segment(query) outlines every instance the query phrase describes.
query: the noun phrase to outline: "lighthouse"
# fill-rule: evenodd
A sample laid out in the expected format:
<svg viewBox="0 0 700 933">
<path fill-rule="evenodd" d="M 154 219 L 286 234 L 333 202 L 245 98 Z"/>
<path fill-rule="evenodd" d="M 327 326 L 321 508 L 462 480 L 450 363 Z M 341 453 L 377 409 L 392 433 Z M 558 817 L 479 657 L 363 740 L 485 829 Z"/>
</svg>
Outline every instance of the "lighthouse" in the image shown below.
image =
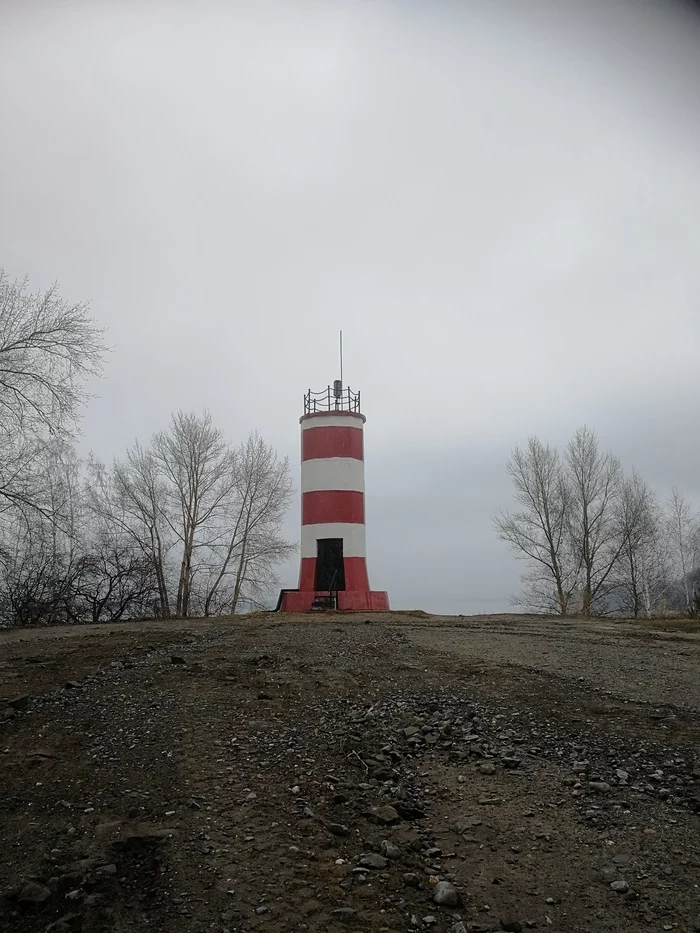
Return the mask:
<svg viewBox="0 0 700 933">
<path fill-rule="evenodd" d="M 365 417 L 360 410 L 360 393 L 344 387 L 339 379 L 334 384 L 321 392 L 308 391 L 304 398 L 304 412 L 300 419 L 301 431 L 301 557 L 298 589 L 281 591 L 278 607 L 281 611 L 296 612 L 328 608 L 343 610 L 389 610 L 388 593 L 370 590 L 367 566 L 365 522 L 364 437 Z"/>
</svg>

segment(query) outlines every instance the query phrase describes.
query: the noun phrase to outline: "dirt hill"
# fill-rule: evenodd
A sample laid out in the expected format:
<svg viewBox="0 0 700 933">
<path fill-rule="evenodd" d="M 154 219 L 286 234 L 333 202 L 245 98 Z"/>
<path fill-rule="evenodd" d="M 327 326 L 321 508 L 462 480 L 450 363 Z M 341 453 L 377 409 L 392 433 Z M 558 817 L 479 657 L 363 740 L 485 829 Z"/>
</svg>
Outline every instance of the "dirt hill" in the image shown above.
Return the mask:
<svg viewBox="0 0 700 933">
<path fill-rule="evenodd" d="M 232 621 L 159 623 L 0 633 L 0 763 L 3 858 L 0 870 L 0 929 L 22 933 L 304 931 L 387 931 L 575 931 L 700 930 L 700 632 L 682 626 L 547 620 L 531 617 L 440 618 L 393 613 L 382 615 L 257 616 Z"/>
</svg>

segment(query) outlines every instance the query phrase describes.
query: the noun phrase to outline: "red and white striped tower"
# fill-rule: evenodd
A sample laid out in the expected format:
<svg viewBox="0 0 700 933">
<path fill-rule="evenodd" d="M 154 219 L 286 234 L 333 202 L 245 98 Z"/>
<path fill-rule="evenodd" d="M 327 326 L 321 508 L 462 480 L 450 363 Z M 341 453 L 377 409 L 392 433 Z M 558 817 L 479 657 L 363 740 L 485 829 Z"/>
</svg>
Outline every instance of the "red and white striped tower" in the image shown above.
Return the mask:
<svg viewBox="0 0 700 933">
<path fill-rule="evenodd" d="M 360 396 L 337 382 L 322 393 L 307 393 L 301 423 L 301 489 L 302 493 L 301 562 L 298 589 L 282 591 L 279 607 L 284 611 L 302 611 L 330 606 L 343 610 L 388 610 L 388 593 L 370 590 L 366 559 L 364 485 L 364 453 L 363 432 L 365 417 L 360 411 Z"/>
</svg>

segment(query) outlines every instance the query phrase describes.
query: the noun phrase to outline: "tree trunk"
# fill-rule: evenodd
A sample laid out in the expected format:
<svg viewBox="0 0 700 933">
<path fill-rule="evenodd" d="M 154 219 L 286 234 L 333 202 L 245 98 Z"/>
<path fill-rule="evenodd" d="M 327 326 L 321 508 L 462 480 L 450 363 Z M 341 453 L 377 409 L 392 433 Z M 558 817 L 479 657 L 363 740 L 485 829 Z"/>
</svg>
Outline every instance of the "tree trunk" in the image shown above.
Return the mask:
<svg viewBox="0 0 700 933">
<path fill-rule="evenodd" d="M 244 540 L 242 545 L 240 558 L 238 566 L 232 602 L 231 615 L 235 614 L 245 576 L 246 562 L 246 554 L 247 540 Z"/>
</svg>

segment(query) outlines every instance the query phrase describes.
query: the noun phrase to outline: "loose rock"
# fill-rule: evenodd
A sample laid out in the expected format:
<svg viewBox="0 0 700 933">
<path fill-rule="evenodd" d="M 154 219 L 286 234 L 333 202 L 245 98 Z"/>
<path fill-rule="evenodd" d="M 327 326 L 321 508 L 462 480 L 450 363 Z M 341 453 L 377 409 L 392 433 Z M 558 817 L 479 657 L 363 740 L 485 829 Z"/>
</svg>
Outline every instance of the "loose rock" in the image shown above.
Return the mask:
<svg viewBox="0 0 700 933">
<path fill-rule="evenodd" d="M 381 855 L 374 853 L 370 853 L 361 857 L 359 864 L 362 866 L 378 870 L 386 868 L 388 864 L 388 859 Z"/>
<path fill-rule="evenodd" d="M 381 847 L 381 854 L 391 860 L 397 860 L 401 858 L 401 851 L 399 847 L 387 840 L 383 840 Z"/>
<path fill-rule="evenodd" d="M 374 811 L 374 815 L 379 822 L 387 825 L 399 821 L 399 814 L 393 806 L 388 805 L 379 808 Z"/>
<path fill-rule="evenodd" d="M 444 881 L 440 881 L 435 887 L 433 895 L 434 902 L 440 906 L 453 908 L 458 906 L 461 901 L 460 895 L 454 885 L 449 882 Z"/>
<path fill-rule="evenodd" d="M 19 897 L 19 903 L 39 904 L 47 901 L 52 895 L 51 889 L 32 881 L 27 881 L 22 888 Z"/>
</svg>

